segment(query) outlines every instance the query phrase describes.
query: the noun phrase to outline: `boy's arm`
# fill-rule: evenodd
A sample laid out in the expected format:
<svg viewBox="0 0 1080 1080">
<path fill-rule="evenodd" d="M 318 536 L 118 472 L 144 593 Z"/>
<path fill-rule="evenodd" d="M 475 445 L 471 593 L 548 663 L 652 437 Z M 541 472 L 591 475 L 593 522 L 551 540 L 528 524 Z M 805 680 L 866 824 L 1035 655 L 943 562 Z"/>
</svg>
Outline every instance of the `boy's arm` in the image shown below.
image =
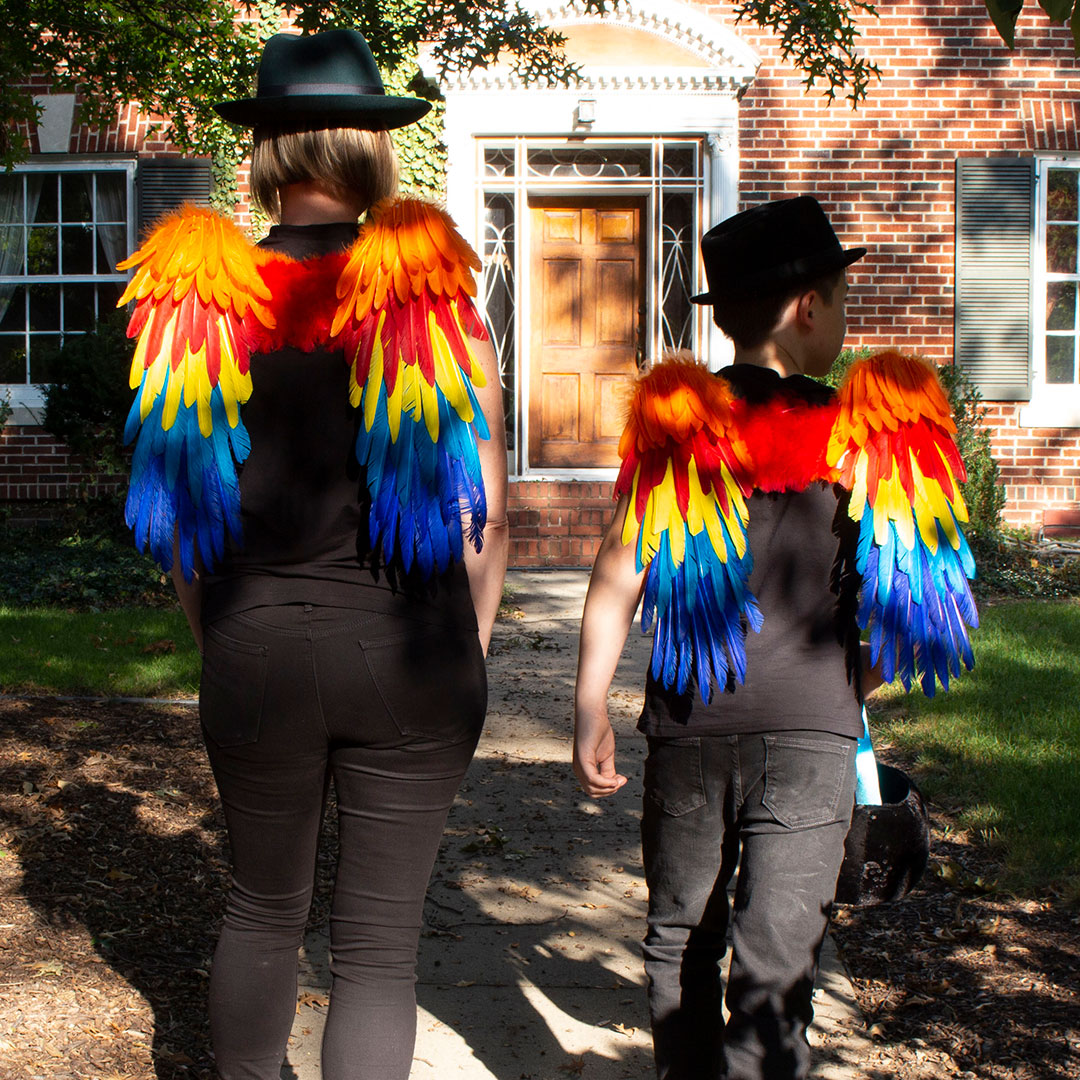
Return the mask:
<svg viewBox="0 0 1080 1080">
<path fill-rule="evenodd" d="M 593 797 L 611 795 L 626 783 L 627 778 L 616 772 L 614 758 L 615 742 L 607 711 L 608 691 L 643 591 L 645 574 L 636 570 L 635 544 L 622 544 L 621 535 L 629 498 L 624 494 L 617 505 L 613 520 L 603 540 L 593 567 L 582 619 L 575 701 L 574 771 L 587 794 Z"/>
</svg>

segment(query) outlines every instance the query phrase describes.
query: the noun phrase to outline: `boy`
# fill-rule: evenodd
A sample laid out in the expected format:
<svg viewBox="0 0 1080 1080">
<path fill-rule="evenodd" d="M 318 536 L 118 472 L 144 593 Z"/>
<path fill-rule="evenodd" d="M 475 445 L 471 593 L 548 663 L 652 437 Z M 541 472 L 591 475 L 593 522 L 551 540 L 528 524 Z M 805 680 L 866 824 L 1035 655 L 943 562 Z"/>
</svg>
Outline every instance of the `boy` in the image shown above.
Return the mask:
<svg viewBox="0 0 1080 1080">
<path fill-rule="evenodd" d="M 811 992 L 853 807 L 855 743 L 862 730 L 859 701 L 877 680 L 861 670 L 854 562 L 859 528 L 845 515 L 847 493 L 822 482 L 795 481 L 755 491 L 749 501 L 748 541 L 755 563 L 748 584 L 763 617 L 760 632 L 745 634 L 745 683 L 736 688 L 738 663 L 726 665 L 708 704 L 692 678 L 680 693 L 679 680 L 652 668 L 639 728 L 648 738 L 641 842 L 650 901 L 644 951 L 658 1077 L 662 1080 L 793 1080 L 808 1075 Z M 800 432 L 782 430 L 785 409 L 829 404 L 832 392 L 806 376 L 824 376 L 840 351 L 845 333 L 846 267 L 866 254 L 865 247 L 843 251 L 817 200 L 806 196 L 757 206 L 710 229 L 701 242 L 709 292 L 693 299 L 713 306 L 714 319 L 735 343 L 734 364 L 718 373 L 749 411 L 782 402 L 772 442 L 778 469 L 803 451 Z M 576 701 L 574 770 L 590 797 L 610 796 L 627 781 L 617 773 L 605 698 L 646 581 L 636 562 L 637 544 L 622 541 L 631 495 L 624 490 L 594 565 L 582 622 Z M 729 918 L 734 942 L 726 1000 L 731 1019 L 722 1022 L 720 970 Z M 732 916 L 726 889 L 740 863 Z"/>
</svg>

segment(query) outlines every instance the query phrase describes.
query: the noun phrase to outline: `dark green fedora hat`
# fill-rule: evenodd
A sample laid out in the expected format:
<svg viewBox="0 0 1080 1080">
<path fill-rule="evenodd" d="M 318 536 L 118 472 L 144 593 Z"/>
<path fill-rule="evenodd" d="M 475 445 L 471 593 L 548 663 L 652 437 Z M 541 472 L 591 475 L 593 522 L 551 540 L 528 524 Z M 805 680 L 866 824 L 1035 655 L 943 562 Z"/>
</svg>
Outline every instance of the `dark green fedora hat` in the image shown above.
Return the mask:
<svg viewBox="0 0 1080 1080">
<path fill-rule="evenodd" d="M 355 30 L 339 29 L 306 36 L 280 33 L 267 40 L 259 66 L 256 96 L 217 104 L 213 107 L 227 121 L 248 126 L 263 125 L 278 127 L 350 127 L 374 130 L 392 129 L 415 122 L 428 112 L 431 104 L 419 98 L 387 95 L 373 55 L 363 35 Z"/>
</svg>

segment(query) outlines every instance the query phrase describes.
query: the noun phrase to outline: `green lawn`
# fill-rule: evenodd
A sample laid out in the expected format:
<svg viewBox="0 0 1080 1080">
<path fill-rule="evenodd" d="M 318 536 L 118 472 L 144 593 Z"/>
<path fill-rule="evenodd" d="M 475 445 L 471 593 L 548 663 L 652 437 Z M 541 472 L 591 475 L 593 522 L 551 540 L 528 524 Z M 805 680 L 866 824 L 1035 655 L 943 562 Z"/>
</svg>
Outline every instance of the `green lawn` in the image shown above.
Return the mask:
<svg viewBox="0 0 1080 1080">
<path fill-rule="evenodd" d="M 973 637 L 977 667 L 932 700 L 886 688 L 870 703 L 876 741 L 895 745 L 915 761 L 914 774 L 926 796 L 957 813 L 961 825 L 999 850 L 1005 869 L 1004 883 L 1023 892 L 1059 891 L 1080 900 L 1080 816 L 1077 784 L 1080 779 L 1080 603 L 1076 602 L 1024 601 L 985 606 L 981 613 L 982 626 Z"/>
<path fill-rule="evenodd" d="M 201 662 L 180 609 L 136 607 L 118 608 L 99 613 L 73 612 L 55 608 L 0 609 L 0 691 L 89 695 L 187 697 L 197 694 Z"/>
</svg>

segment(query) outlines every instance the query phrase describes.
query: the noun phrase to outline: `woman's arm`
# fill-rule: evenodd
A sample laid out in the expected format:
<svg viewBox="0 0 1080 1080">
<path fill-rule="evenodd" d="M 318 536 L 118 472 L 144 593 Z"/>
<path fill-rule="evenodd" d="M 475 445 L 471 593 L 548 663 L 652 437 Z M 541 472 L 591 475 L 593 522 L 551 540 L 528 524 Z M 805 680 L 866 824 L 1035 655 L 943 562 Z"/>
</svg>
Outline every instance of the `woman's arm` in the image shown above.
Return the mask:
<svg viewBox="0 0 1080 1080">
<path fill-rule="evenodd" d="M 642 594 L 645 574 L 636 570 L 636 545 L 622 543 L 621 535 L 629 498 L 624 495 L 618 502 L 613 520 L 604 538 L 593 567 L 582 620 L 575 699 L 574 771 L 587 794 L 593 797 L 611 795 L 626 783 L 627 778 L 615 772 L 615 739 L 608 716 L 607 697 L 613 677 Z"/>
<path fill-rule="evenodd" d="M 482 550 L 478 553 L 468 542 L 465 546 L 465 563 L 468 571 L 470 591 L 476 613 L 480 640 L 486 655 L 495 619 L 501 599 L 509 548 L 509 530 L 507 516 L 507 458 L 502 389 L 497 362 L 491 342 L 470 338 L 471 343 L 486 379 L 486 385 L 477 389 L 477 395 L 490 435 L 488 440 L 478 440 L 478 450 L 484 482 L 487 507 L 487 519 Z"/>
<path fill-rule="evenodd" d="M 201 620 L 201 612 L 204 586 L 201 576 L 201 566 L 198 559 L 191 583 L 185 580 L 181 569 L 178 534 L 174 537 L 173 550 L 173 558 L 171 575 L 178 598 L 187 619 L 200 656 L 203 652 L 203 636 Z"/>
</svg>

